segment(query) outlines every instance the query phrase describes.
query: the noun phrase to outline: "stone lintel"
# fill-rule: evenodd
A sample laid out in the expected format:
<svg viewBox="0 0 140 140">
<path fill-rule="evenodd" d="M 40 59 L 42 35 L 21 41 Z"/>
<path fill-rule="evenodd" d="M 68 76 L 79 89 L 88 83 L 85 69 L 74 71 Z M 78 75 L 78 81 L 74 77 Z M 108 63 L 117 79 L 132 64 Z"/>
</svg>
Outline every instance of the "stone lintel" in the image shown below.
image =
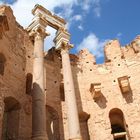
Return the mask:
<svg viewBox="0 0 140 140">
<path fill-rule="evenodd" d="M 92 95 L 93 99 L 95 99 L 101 96 L 101 83 L 91 83 L 90 90 L 90 91 Z"/>
<path fill-rule="evenodd" d="M 56 50 L 61 50 L 59 49 L 65 48 L 69 49 L 73 47 L 72 43 L 71 45 L 70 43 L 69 39 L 70 41 L 70 35 L 65 29 L 61 29 L 57 31 L 56 36 L 53 41 L 54 41 Z"/>
<path fill-rule="evenodd" d="M 35 6 L 33 10 L 32 9 L 32 14 L 36 16 L 36 15 L 40 15 L 47 23 L 47 24 L 57 30 L 60 28 L 64 28 L 66 24 L 65 20 L 63 18 L 56 16 L 58 15 L 53 14 L 49 11 L 40 5 L 38 4 L 36 5 Z"/>
<path fill-rule="evenodd" d="M 130 86 L 128 76 L 122 76 L 124 77 L 119 77 L 118 80 L 119 85 L 122 92 L 123 93 L 128 93 L 130 90 Z"/>
</svg>

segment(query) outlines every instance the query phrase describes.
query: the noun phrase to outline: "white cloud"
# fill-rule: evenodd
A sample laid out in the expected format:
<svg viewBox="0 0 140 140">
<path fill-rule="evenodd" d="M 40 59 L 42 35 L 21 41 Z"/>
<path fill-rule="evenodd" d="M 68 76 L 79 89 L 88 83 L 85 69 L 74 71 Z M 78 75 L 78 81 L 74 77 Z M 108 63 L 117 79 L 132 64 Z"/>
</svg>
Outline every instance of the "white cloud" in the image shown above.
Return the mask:
<svg viewBox="0 0 140 140">
<path fill-rule="evenodd" d="M 80 15 L 77 15 L 73 16 L 73 19 L 76 21 L 81 21 L 82 20 L 82 16 Z"/>
<path fill-rule="evenodd" d="M 93 9 L 94 14 L 96 17 L 100 17 L 101 15 L 101 0 L 85 0 L 80 4 L 82 9 L 86 12 L 88 12 L 92 10 Z"/>
<path fill-rule="evenodd" d="M 77 49 L 78 51 L 82 49 L 86 48 L 98 58 L 102 57 L 103 55 L 103 50 L 105 43 L 109 40 L 101 40 L 94 34 L 93 33 L 89 34 L 85 39 L 84 37 L 83 41 L 78 45 Z"/>
<path fill-rule="evenodd" d="M 17 20 L 22 26 L 27 27 L 31 21 L 32 17 L 31 11 L 33 8 L 35 4 L 39 4 L 42 5 L 49 10 L 54 11 L 55 8 L 60 6 L 61 7 L 65 7 L 64 9 L 68 10 L 67 11 L 63 12 L 67 15 L 71 14 L 72 10 L 71 12 L 71 6 L 70 7 L 70 8 L 67 7 L 68 5 L 72 5 L 76 4 L 76 0 L 66 0 L 68 1 L 59 0 L 55 1 L 57 0 L 50 0 L 46 2 L 46 0 L 40 0 L 42 1 L 38 0 L 18 0 L 17 2 L 12 5 L 12 8 L 14 12 L 15 17 L 16 15 Z"/>
<path fill-rule="evenodd" d="M 78 28 L 79 30 L 83 31 L 84 30 L 82 25 L 79 25 Z"/>
<path fill-rule="evenodd" d="M 93 9 L 94 12 L 97 17 L 101 16 L 100 15 L 100 8 L 101 10 L 100 4 L 100 0 L 82 0 L 84 1 L 78 0 L 47 0 L 18 0 L 12 5 L 11 6 L 12 8 L 17 21 L 25 28 L 30 24 L 33 17 L 31 13 L 32 8 L 33 10 L 34 5 L 39 4 L 43 6 L 49 10 L 52 11 L 54 11 L 56 7 L 60 7 L 62 10 L 62 12 L 58 14 L 68 21 L 67 27 L 70 28 L 70 27 L 75 21 L 79 21 L 81 22 L 83 21 L 83 17 L 82 14 L 85 13 L 85 15 L 87 10 L 88 12 Z M 45 41 L 46 46 L 49 46 L 49 49 L 52 44 L 51 42 L 53 39 L 55 35 L 55 32 L 51 29 L 50 31 L 51 37 L 48 37 L 47 42 Z M 81 6 L 81 7 L 83 10 L 81 14 L 82 15 L 77 14 L 75 15 L 73 7 L 75 6 Z M 77 27 L 81 30 L 83 30 L 83 27 L 80 25 Z"/>
<path fill-rule="evenodd" d="M 102 0 L 84 0 L 81 2 L 78 0 L 65 0 L 67 1 L 61 0 L 47 0 L 49 1 L 43 0 L 18 0 L 12 5 L 11 5 L 14 12 L 15 17 L 16 15 L 17 20 L 22 26 L 27 27 L 31 21 L 32 17 L 31 11 L 36 3 L 42 5 L 49 10 L 54 11 L 55 8 L 58 7 L 62 8 L 62 10 L 59 14 L 68 20 L 71 18 L 75 17 L 75 20 L 81 20 L 82 18 L 82 16 L 78 15 L 73 15 L 74 11 L 73 6 L 81 6 L 82 10 L 83 8 L 83 13 L 86 13 L 86 11 L 89 11 L 93 9 L 94 12 L 97 17 L 100 17 L 101 8 L 100 1 Z"/>
<path fill-rule="evenodd" d="M 45 38 L 44 49 L 45 51 L 50 49 L 50 48 L 54 46 L 54 44 L 53 40 L 55 36 L 56 30 L 50 27 L 47 27 L 47 32 L 51 33 L 50 34 L 50 36 L 48 36 Z"/>
<path fill-rule="evenodd" d="M 122 33 L 120 32 L 118 33 L 117 33 L 116 37 L 120 39 L 122 35 Z"/>
<path fill-rule="evenodd" d="M 94 13 L 97 17 L 99 17 L 101 16 L 101 5 L 100 4 L 101 0 L 95 0 L 93 1 L 94 5 L 94 9 L 93 7 Z"/>
</svg>

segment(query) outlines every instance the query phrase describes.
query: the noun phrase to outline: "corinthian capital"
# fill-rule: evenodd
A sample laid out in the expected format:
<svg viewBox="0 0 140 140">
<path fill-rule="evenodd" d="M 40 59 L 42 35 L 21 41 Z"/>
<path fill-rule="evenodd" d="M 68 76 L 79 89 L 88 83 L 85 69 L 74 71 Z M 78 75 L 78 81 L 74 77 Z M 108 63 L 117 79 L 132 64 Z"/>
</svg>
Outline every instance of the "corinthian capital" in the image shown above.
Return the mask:
<svg viewBox="0 0 140 140">
<path fill-rule="evenodd" d="M 69 41 L 70 39 L 70 35 L 66 29 L 62 28 L 58 30 L 56 34 L 56 36 L 54 40 L 55 46 L 57 50 L 62 50 L 60 49 L 66 50 L 70 50 L 68 49 L 73 48 L 73 45 L 69 43 L 71 42 Z"/>
<path fill-rule="evenodd" d="M 27 31 L 28 31 L 30 36 L 32 37 L 36 37 L 36 39 L 44 39 L 45 37 L 50 35 L 50 34 L 46 32 L 46 28 L 47 24 L 41 17 L 37 16 L 38 17 L 35 17 L 30 25 L 28 26 Z"/>
</svg>

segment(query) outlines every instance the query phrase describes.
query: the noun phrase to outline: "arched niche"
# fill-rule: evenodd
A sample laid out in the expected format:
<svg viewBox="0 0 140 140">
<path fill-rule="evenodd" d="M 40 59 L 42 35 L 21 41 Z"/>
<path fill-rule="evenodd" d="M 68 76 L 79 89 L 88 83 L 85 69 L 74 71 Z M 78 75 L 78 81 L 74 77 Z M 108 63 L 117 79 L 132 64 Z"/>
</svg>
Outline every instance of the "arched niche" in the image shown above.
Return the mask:
<svg viewBox="0 0 140 140">
<path fill-rule="evenodd" d="M 109 114 L 110 121 L 111 125 L 111 133 L 113 136 L 114 140 L 129 140 L 129 134 L 127 126 L 125 120 L 123 113 L 120 109 L 116 108 L 115 108 L 111 110 Z"/>
<path fill-rule="evenodd" d="M 33 75 L 31 73 L 27 73 L 26 78 L 26 94 L 31 95 L 32 89 Z"/>
<path fill-rule="evenodd" d="M 4 113 L 3 118 L 2 133 L 2 140 L 18 140 L 19 136 L 19 120 L 20 120 L 19 118 L 21 106 L 19 102 L 14 98 L 12 97 L 6 97 L 4 100 Z"/>
<path fill-rule="evenodd" d="M 49 139 L 52 140 L 60 140 L 60 136 L 59 121 L 59 117 L 57 111 L 52 107 L 47 105 L 46 108 L 46 121 L 47 125 L 46 123 L 47 130 L 47 134 Z"/>
<path fill-rule="evenodd" d="M 4 75 L 4 71 L 6 59 L 4 55 L 1 53 L 0 54 L 0 75 L 4 76 L 2 75 Z"/>
</svg>

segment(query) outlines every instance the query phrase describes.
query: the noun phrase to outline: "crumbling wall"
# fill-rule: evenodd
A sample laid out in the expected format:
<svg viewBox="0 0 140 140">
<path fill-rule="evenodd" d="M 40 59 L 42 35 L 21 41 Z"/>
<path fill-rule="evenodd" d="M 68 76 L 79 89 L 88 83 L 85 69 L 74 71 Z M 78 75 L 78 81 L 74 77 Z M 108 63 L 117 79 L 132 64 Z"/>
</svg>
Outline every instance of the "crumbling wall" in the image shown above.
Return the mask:
<svg viewBox="0 0 140 140">
<path fill-rule="evenodd" d="M 140 98 L 139 93 L 140 75 L 139 77 L 140 69 L 140 64 L 139 60 L 140 58 L 139 51 L 134 51 L 139 49 L 138 45 L 136 49 L 132 43 L 122 48 L 118 40 L 113 40 L 106 44 L 104 51 L 105 53 L 105 64 L 97 64 L 94 56 L 86 49 L 81 50 L 78 55 L 70 54 L 70 58 L 73 75 L 74 82 L 80 121 L 80 127 L 83 139 L 88 140 L 92 139 L 101 140 L 113 140 L 111 125 L 109 114 L 112 109 L 117 108 L 123 112 L 126 124 L 127 136 L 130 139 L 138 140 L 140 137 L 139 132 L 140 112 L 139 107 L 139 102 Z M 46 104 L 54 108 L 58 112 L 60 131 L 60 139 L 69 139 L 68 127 L 67 114 L 67 109 L 65 99 L 65 95 L 61 96 L 64 92 L 63 81 L 63 77 L 61 65 L 61 57 L 58 55 L 54 55 L 50 50 L 46 57 L 45 61 L 46 75 Z"/>
<path fill-rule="evenodd" d="M 0 30 L 1 34 L 0 43 L 0 54 L 4 56 L 4 60 L 1 61 L 2 68 L 0 76 L 0 96 L 2 99 L 1 112 L 1 118 L 0 122 L 1 124 L 0 128 L 2 133 L 2 123 L 3 114 L 5 111 L 4 107 L 5 101 L 8 97 L 11 97 L 18 101 L 21 106 L 19 116 L 19 123 L 18 129 L 19 137 L 15 139 L 29 139 L 31 136 L 31 96 L 26 94 L 26 74 L 28 73 L 32 73 L 32 58 L 33 46 L 31 42 L 27 33 L 26 32 L 16 21 L 12 11 L 10 7 L 6 6 L 0 6 Z M 15 134 L 11 134 L 13 135 L 8 136 L 9 138 L 13 138 Z"/>
<path fill-rule="evenodd" d="M 105 64 L 96 64 L 94 56 L 91 57 L 91 54 L 86 50 L 80 51 L 79 56 L 79 60 L 75 66 L 72 65 L 72 68 L 76 93 L 77 98 L 77 102 L 79 113 L 83 112 L 90 115 L 87 121 L 86 120 L 88 128 L 85 126 L 81 127 L 81 132 L 89 131 L 90 139 L 105 140 L 112 140 L 113 136 L 111 133 L 111 125 L 109 117 L 109 113 L 111 109 L 116 108 L 120 109 L 123 112 L 127 127 L 129 138 L 137 140 L 140 138 L 139 132 L 140 112 L 139 107 L 140 101 L 139 103 L 140 98 L 139 94 L 140 74 L 139 76 L 140 70 L 140 64 L 139 60 L 140 60 L 139 52 L 139 48 L 138 44 L 134 47 L 133 42 L 122 48 L 118 40 L 113 40 L 106 44 L 105 49 Z M 137 36 L 136 41 L 139 42 L 138 38 Z M 90 85 L 94 85 L 94 89 L 92 86 Z M 121 78 L 121 83 L 120 81 Z"/>
</svg>

